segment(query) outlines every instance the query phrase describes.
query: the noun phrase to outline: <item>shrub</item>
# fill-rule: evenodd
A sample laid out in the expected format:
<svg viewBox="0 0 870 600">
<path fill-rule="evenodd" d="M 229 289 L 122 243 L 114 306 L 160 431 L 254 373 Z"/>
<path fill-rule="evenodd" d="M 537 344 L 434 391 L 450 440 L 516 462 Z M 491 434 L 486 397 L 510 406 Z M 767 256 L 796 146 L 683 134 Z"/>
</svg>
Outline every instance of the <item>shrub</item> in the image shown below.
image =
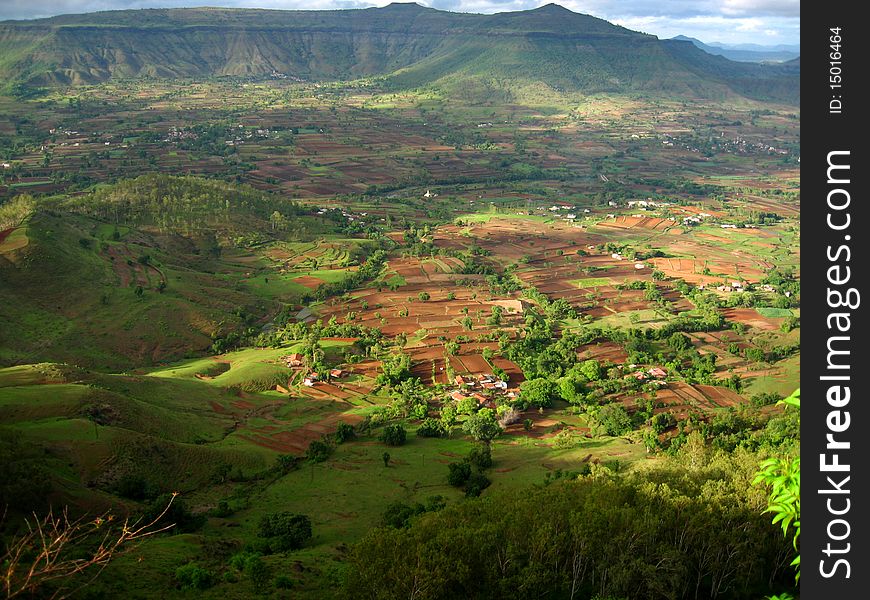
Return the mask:
<svg viewBox="0 0 870 600">
<path fill-rule="evenodd" d="M 469 463 L 481 471 L 490 468 L 494 462 L 492 461 L 490 446 L 481 444 L 474 447 L 469 453 L 468 458 Z"/>
<path fill-rule="evenodd" d="M 406 429 L 400 424 L 396 423 L 385 426 L 378 439 L 389 446 L 399 446 L 404 444 L 406 440 Z"/>
<path fill-rule="evenodd" d="M 452 463 L 448 464 L 449 473 L 448 474 L 448 482 L 451 486 L 460 487 L 466 483 L 471 476 L 471 465 L 467 462 L 462 462 L 458 463 Z"/>
<path fill-rule="evenodd" d="M 183 589 L 205 590 L 211 587 L 215 584 L 215 578 L 212 572 L 202 568 L 194 563 L 190 563 L 176 569 L 175 577 Z"/>
<path fill-rule="evenodd" d="M 342 443 L 355 437 L 355 431 L 352 425 L 348 423 L 343 422 L 339 422 L 337 429 L 334 435 L 336 443 Z"/>
<path fill-rule="evenodd" d="M 322 440 L 313 440 L 309 445 L 306 451 L 306 458 L 311 462 L 322 462 L 328 459 L 333 451 L 333 447 L 329 444 Z"/>
<path fill-rule="evenodd" d="M 420 437 L 443 437 L 446 433 L 445 425 L 439 420 L 432 418 L 426 418 L 421 424 L 417 430 L 417 435 Z"/>
<path fill-rule="evenodd" d="M 299 549 L 312 537 L 311 521 L 308 516 L 285 511 L 266 515 L 261 518 L 258 525 L 258 533 L 259 537 L 268 539 L 269 545 L 272 552 L 282 552 Z"/>
<path fill-rule="evenodd" d="M 483 491 L 485 489 L 490 486 L 491 482 L 486 476 L 481 473 L 476 473 L 471 475 L 466 485 L 466 497 L 479 497 Z"/>
</svg>

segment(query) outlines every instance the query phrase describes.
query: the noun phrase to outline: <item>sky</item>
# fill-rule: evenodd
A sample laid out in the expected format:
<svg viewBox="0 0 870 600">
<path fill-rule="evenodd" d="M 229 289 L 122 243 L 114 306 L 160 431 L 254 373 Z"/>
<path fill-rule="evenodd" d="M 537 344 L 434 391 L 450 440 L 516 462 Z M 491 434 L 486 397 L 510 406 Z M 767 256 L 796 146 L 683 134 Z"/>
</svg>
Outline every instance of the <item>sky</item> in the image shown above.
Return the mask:
<svg viewBox="0 0 870 600">
<path fill-rule="evenodd" d="M 750 43 L 769 46 L 781 44 L 799 44 L 800 15 L 800 0 L 555 0 L 559 4 L 573 11 L 592 15 L 631 29 L 667 38 L 682 34 L 699 39 L 707 43 L 718 42 L 730 44 Z M 114 9 L 201 6 L 248 7 L 280 9 L 322 9 L 361 8 L 387 5 L 391 0 L 0 0 L 0 20 L 37 18 L 69 13 L 80 13 Z M 532 9 L 554 0 L 416 0 L 420 4 L 440 9 L 459 12 L 490 13 Z"/>
</svg>

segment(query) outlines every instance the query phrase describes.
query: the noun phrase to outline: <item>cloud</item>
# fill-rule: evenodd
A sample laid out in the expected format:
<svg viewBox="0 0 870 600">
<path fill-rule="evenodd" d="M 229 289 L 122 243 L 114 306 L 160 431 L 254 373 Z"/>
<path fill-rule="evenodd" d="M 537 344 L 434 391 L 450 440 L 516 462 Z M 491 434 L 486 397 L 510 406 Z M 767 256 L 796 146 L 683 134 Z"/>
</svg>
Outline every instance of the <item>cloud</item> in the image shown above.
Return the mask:
<svg viewBox="0 0 870 600">
<path fill-rule="evenodd" d="M 722 0 L 722 13 L 730 15 L 767 15 L 787 17 L 799 17 L 800 13 L 800 0 Z"/>
</svg>

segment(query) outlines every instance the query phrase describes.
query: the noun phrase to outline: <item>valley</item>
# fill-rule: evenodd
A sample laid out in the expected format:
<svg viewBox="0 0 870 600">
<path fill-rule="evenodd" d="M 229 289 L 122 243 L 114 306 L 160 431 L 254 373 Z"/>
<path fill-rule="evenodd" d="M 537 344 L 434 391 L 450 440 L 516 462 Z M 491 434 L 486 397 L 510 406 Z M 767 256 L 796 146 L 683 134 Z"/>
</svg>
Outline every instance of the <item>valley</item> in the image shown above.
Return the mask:
<svg viewBox="0 0 870 600">
<path fill-rule="evenodd" d="M 80 64 L 39 72 L 0 61 L 22 86 L 0 96 L 0 445 L 4 464 L 2 502 L 12 512 L 11 533 L 28 513 L 54 505 L 81 511 L 153 516 L 177 492 L 172 527 L 113 560 L 77 597 L 325 598 L 330 597 L 488 597 L 467 574 L 495 568 L 477 553 L 501 552 L 494 529 L 449 558 L 426 544 L 444 548 L 480 526 L 513 532 L 496 507 L 513 505 L 529 532 L 586 501 L 585 525 L 609 510 L 688 510 L 693 528 L 709 511 L 705 501 L 727 504 L 757 543 L 751 550 L 727 526 L 718 534 L 746 569 L 719 564 L 697 579 L 705 594 L 715 577 L 731 578 L 734 599 L 789 585 L 788 543 L 761 513 L 767 494 L 750 483 L 760 458 L 799 449 L 799 415 L 776 404 L 798 387 L 800 367 L 800 112 L 789 66 L 741 66 L 575 13 L 555 32 L 559 6 L 487 17 L 392 5 L 352 22 L 316 10 L 292 21 L 282 11 L 273 26 L 294 39 L 323 27 L 337 46 L 299 54 L 250 39 L 265 11 L 181 10 L 106 13 L 0 24 L 0 47 L 13 47 L 17 36 L 60 36 Z M 194 63 L 177 59 L 177 44 L 133 61 L 140 35 L 174 37 L 171 25 L 194 30 L 197 45 L 230 31 L 259 52 Z M 636 43 L 645 62 L 664 52 L 681 76 L 665 86 L 640 64 L 621 68 L 618 86 L 573 47 L 589 43 L 603 55 Z M 605 554 L 593 557 L 582 597 L 628 597 L 691 597 L 676 584 L 662 596 L 630 566 L 623 581 L 599 574 Z M 80 30 L 96 28 L 130 50 L 129 60 L 94 61 Z M 311 532 L 300 544 L 268 534 L 270 518 L 306 515 Z M 512 63 L 500 47 L 475 48 L 480 34 L 523 42 Z M 535 584 L 565 598 L 572 580 L 558 569 Z M 521 572 L 504 565 L 502 576 L 517 584 L 499 597 L 529 597 Z M 395 552 L 430 552 L 424 576 Z M 357 43 L 348 55 L 325 68 L 317 55 Z M 421 596 L 405 593 L 415 576 L 434 578 Z M 703 567 L 686 561 L 670 573 L 681 582 Z M 360 30 L 391 50 L 359 50 Z M 531 523 L 527 501 L 557 507 Z M 535 536 L 516 535 L 515 548 L 534 543 Z M 393 555 L 395 572 L 373 566 Z M 683 555 L 703 552 L 703 535 Z M 591 546 L 611 548 L 603 532 Z M 614 513 L 600 531 L 628 516 Z M 568 52 L 575 66 L 555 65 Z M 465 510 L 489 515 L 483 525 Z"/>
</svg>

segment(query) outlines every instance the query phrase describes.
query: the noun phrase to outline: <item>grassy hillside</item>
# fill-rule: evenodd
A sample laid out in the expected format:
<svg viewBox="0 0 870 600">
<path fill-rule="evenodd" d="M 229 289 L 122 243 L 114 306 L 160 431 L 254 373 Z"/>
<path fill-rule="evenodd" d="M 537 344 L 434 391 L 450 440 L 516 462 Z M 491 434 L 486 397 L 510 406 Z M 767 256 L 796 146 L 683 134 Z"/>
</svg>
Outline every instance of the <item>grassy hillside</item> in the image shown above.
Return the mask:
<svg viewBox="0 0 870 600">
<path fill-rule="evenodd" d="M 456 14 L 410 4 L 351 11 L 279 11 L 211 9 L 186 9 L 106 12 L 0 24 L 0 48 L 6 49 L 0 73 L 11 81 L 40 85 L 75 85 L 101 82 L 115 78 L 202 78 L 216 76 L 268 77 L 274 72 L 305 80 L 324 81 L 386 76 L 394 86 L 401 89 L 429 85 L 466 97 L 469 92 L 456 82 L 467 81 L 484 88 L 470 93 L 480 95 L 511 85 L 543 84 L 559 91 L 641 91 L 692 97 L 722 97 L 728 93 L 796 101 L 798 79 L 792 68 L 739 64 L 705 54 L 687 42 L 664 42 L 552 4 L 535 10 L 489 15 Z M 772 87 L 763 83 L 772 79 L 778 82 Z"/>
<path fill-rule="evenodd" d="M 273 264 L 259 253 L 277 239 L 301 239 L 329 228 L 297 214 L 300 210 L 287 201 L 249 188 L 192 178 L 146 176 L 99 189 L 75 199 L 46 200 L 0 245 L 0 302 L 5 307 L 0 316 L 0 365 L 52 360 L 105 369 L 151 364 L 207 351 L 215 337 L 244 328 L 259 328 L 285 303 L 293 303 L 308 289 L 302 286 L 276 291 L 266 284 Z M 280 223 L 270 217 L 278 208 L 283 211 Z M 272 279 L 272 287 L 283 280 L 278 275 Z"/>
</svg>

